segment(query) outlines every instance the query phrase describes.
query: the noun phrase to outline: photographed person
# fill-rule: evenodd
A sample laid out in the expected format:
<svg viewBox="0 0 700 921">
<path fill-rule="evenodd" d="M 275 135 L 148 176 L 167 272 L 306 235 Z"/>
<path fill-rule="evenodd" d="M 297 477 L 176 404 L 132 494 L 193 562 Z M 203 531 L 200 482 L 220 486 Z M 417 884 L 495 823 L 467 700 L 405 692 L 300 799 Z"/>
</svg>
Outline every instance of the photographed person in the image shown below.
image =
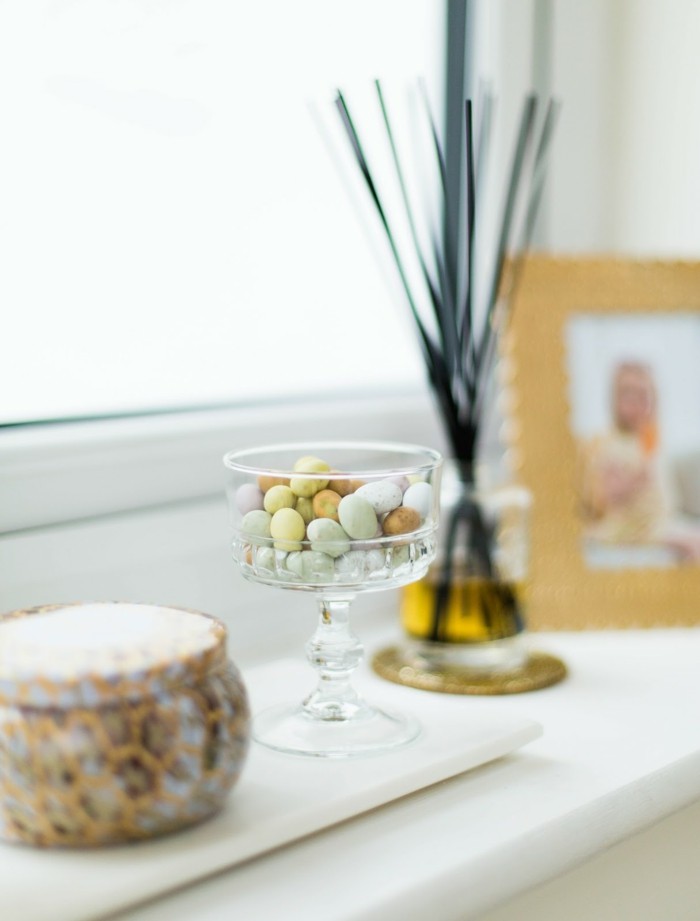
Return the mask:
<svg viewBox="0 0 700 921">
<path fill-rule="evenodd" d="M 630 360 L 621 362 L 613 370 L 610 394 L 611 425 L 607 431 L 583 443 L 581 451 L 580 496 L 585 538 L 600 545 L 655 546 L 671 553 L 676 562 L 700 563 L 700 523 L 695 519 L 689 519 L 673 508 L 664 468 L 660 459 L 657 390 L 651 366 L 643 362 Z"/>
<path fill-rule="evenodd" d="M 613 372 L 610 397 L 611 425 L 609 430 L 584 444 L 582 450 L 581 500 L 586 536 L 605 542 L 632 544 L 663 540 L 667 509 L 660 480 L 657 455 L 658 450 L 657 399 L 654 379 L 650 366 L 638 361 L 626 361 L 618 364 Z"/>
</svg>

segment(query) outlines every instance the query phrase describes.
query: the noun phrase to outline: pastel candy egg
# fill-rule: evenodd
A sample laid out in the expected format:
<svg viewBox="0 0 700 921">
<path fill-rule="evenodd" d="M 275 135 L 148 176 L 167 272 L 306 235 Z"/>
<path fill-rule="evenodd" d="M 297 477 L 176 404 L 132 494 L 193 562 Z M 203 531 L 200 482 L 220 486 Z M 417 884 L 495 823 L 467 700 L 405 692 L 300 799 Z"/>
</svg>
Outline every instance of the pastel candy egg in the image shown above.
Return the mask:
<svg viewBox="0 0 700 921">
<path fill-rule="evenodd" d="M 261 489 L 253 483 L 245 483 L 238 488 L 235 495 L 235 499 L 236 505 L 240 513 L 244 515 L 253 510 L 261 510 L 264 508 L 263 501 L 263 493 Z"/>
<path fill-rule="evenodd" d="M 335 492 L 329 489 L 324 489 L 316 494 L 312 500 L 313 508 L 316 517 L 323 518 L 329 518 L 338 521 L 338 506 L 341 500 L 341 496 Z"/>
<path fill-rule="evenodd" d="M 285 566 L 288 571 L 300 577 L 302 576 L 302 555 L 303 551 L 293 551 L 288 554 L 285 561 Z"/>
<path fill-rule="evenodd" d="M 380 480 L 368 483 L 357 490 L 355 495 L 360 496 L 368 501 L 377 515 L 387 513 L 402 504 L 403 493 L 398 485 L 388 480 Z"/>
<path fill-rule="evenodd" d="M 392 569 L 396 569 L 407 564 L 410 559 L 410 554 L 409 547 L 403 544 L 402 546 L 394 547 L 391 553 L 391 565 Z"/>
<path fill-rule="evenodd" d="M 293 469 L 296 472 L 326 472 L 330 471 L 330 466 L 323 460 L 315 456 L 308 455 L 300 458 L 295 462 Z"/>
<path fill-rule="evenodd" d="M 271 536 L 275 539 L 274 547 L 279 550 L 293 551 L 301 549 L 300 541 L 303 539 L 306 529 L 302 516 L 295 509 L 286 507 L 275 512 L 270 523 Z"/>
<path fill-rule="evenodd" d="M 332 579 L 334 572 L 334 563 L 332 557 L 325 553 L 311 550 L 290 553 L 286 561 L 286 568 L 295 574 L 305 582 L 326 582 Z"/>
<path fill-rule="evenodd" d="M 296 500 L 295 509 L 302 517 L 307 526 L 316 516 L 315 514 L 312 499 L 301 497 Z"/>
<path fill-rule="evenodd" d="M 260 475 L 257 480 L 260 489 L 264 494 L 273 487 L 277 485 L 289 485 L 289 480 L 286 478 L 278 476 L 266 475 Z"/>
<path fill-rule="evenodd" d="M 385 564 L 385 553 L 382 551 L 377 549 L 373 549 L 366 552 L 365 569 L 368 574 L 375 574 L 381 570 L 382 570 Z"/>
<path fill-rule="evenodd" d="M 350 550 L 335 561 L 336 572 L 348 581 L 357 581 L 381 570 L 384 566 L 385 554 L 379 550 Z"/>
<path fill-rule="evenodd" d="M 409 486 L 403 497 L 403 505 L 416 510 L 422 519 L 426 518 L 430 515 L 432 507 L 433 493 L 432 487 L 429 483 L 419 482 Z"/>
<path fill-rule="evenodd" d="M 355 493 L 343 498 L 338 507 L 338 512 L 340 523 L 347 534 L 354 539 L 364 540 L 374 537 L 377 531 L 378 521 L 377 516 L 370 502 Z"/>
<path fill-rule="evenodd" d="M 308 558 L 308 565 L 311 575 L 315 581 L 328 581 L 332 579 L 334 574 L 334 559 L 327 554 L 321 552 L 307 551 L 310 555 Z"/>
<path fill-rule="evenodd" d="M 336 559 L 335 564 L 336 572 L 348 581 L 355 581 L 359 580 L 364 576 L 365 566 L 366 552 L 362 550 L 351 550 Z"/>
<path fill-rule="evenodd" d="M 322 478 L 292 477 L 290 481 L 290 486 L 294 493 L 299 497 L 310 498 L 320 491 L 327 487 L 329 480 Z M 295 472 L 302 473 L 325 473 L 330 471 L 329 465 L 324 461 L 311 455 L 298 459 L 294 466 Z"/>
<path fill-rule="evenodd" d="M 276 562 L 275 551 L 269 547 L 259 547 L 255 554 L 255 563 L 258 569 L 274 572 L 276 568 Z"/>
<path fill-rule="evenodd" d="M 340 524 L 329 518 L 317 518 L 309 524 L 307 531 L 308 538 L 311 542 L 312 550 L 323 552 L 334 558 L 338 557 L 349 550 L 350 544 L 347 534 Z"/>
<path fill-rule="evenodd" d="M 383 529 L 385 534 L 391 536 L 401 535 L 409 533 L 419 528 L 421 521 L 420 514 L 416 509 L 404 506 L 395 509 L 386 516 L 383 521 Z"/>
<path fill-rule="evenodd" d="M 411 484 L 407 476 L 403 475 L 396 475 L 398 476 L 389 477 L 388 479 L 399 487 L 403 493 L 408 489 Z"/>
<path fill-rule="evenodd" d="M 263 538 L 269 538 L 272 533 L 270 528 L 272 517 L 269 513 L 263 510 L 252 510 L 245 515 L 241 522 L 241 530 L 248 536 Z"/>
<path fill-rule="evenodd" d="M 276 485 L 268 490 L 264 497 L 264 509 L 272 515 L 281 509 L 286 508 L 293 509 L 297 501 L 297 497 L 289 486 L 281 485 Z"/>
<path fill-rule="evenodd" d="M 330 479 L 327 487 L 332 490 L 342 497 L 354 492 L 355 488 L 352 481 L 346 478 L 340 478 Z M 339 471 L 330 471 L 333 473 L 337 473 Z"/>
</svg>

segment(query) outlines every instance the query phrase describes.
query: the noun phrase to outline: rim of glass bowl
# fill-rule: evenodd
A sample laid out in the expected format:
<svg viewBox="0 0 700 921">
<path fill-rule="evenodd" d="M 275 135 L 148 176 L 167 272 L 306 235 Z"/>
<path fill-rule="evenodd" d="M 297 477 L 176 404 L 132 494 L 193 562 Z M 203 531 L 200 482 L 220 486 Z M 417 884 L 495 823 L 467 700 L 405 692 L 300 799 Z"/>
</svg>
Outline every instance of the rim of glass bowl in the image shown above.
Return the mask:
<svg viewBox="0 0 700 921">
<path fill-rule="evenodd" d="M 420 456 L 426 460 L 422 463 L 409 463 L 391 468 L 357 469 L 350 471 L 332 471 L 335 479 L 351 479 L 366 478 L 381 479 L 393 476 L 408 476 L 438 470 L 442 465 L 444 459 L 438 451 L 424 446 L 400 442 L 346 441 L 304 441 L 267 444 L 228 452 L 224 455 L 223 462 L 228 469 L 255 475 L 267 474 L 308 479 L 328 479 L 328 472 L 295 471 L 286 467 L 258 466 L 240 462 L 247 457 L 267 452 L 271 454 L 285 451 L 321 454 L 325 451 L 357 450 L 401 454 L 406 454 L 407 458 Z"/>
</svg>

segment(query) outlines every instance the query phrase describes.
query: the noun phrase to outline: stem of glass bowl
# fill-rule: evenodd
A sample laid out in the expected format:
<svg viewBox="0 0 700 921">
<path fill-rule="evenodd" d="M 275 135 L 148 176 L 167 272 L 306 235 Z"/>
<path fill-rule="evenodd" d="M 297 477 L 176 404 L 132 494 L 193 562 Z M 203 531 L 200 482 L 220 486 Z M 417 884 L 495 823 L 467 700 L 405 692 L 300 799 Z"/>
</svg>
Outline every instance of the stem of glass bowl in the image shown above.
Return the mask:
<svg viewBox="0 0 700 921">
<path fill-rule="evenodd" d="M 319 678 L 317 687 L 302 704 L 304 713 L 312 719 L 330 721 L 345 721 L 368 715 L 371 711 L 352 686 L 351 677 L 363 657 L 364 649 L 359 639 L 350 630 L 349 611 L 354 594 L 340 596 L 323 594 L 319 599 L 320 616 L 317 628 L 306 647 L 309 662 L 317 671 Z"/>
</svg>

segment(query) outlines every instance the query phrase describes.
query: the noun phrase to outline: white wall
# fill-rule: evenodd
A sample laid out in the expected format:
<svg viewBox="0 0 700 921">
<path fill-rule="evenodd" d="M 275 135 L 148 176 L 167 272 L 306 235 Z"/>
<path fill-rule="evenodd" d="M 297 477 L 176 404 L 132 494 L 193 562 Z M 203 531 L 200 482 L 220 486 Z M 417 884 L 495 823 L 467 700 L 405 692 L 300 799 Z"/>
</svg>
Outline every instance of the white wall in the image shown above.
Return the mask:
<svg viewBox="0 0 700 921">
<path fill-rule="evenodd" d="M 489 77 L 502 101 L 500 116 L 514 121 L 514 108 L 528 89 L 549 90 L 564 103 L 551 163 L 540 245 L 559 252 L 595 251 L 647 255 L 695 257 L 700 250 L 700 221 L 696 220 L 700 198 L 700 113 L 697 102 L 700 85 L 700 4 L 692 0 L 524 0 L 477 0 L 477 16 L 481 25 L 475 65 L 477 77 Z"/>
</svg>

